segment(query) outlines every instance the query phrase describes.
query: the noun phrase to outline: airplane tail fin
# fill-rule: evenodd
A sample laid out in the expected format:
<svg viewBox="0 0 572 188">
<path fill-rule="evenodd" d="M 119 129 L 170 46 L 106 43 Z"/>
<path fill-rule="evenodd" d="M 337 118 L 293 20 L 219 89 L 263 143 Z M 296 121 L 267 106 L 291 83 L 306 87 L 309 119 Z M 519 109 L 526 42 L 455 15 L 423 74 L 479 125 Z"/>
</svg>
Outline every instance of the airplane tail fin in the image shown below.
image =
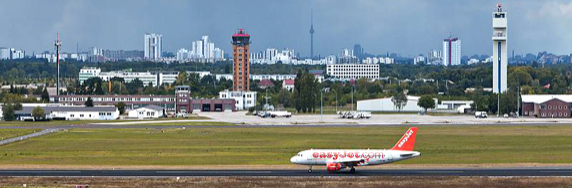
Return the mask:
<svg viewBox="0 0 572 188">
<path fill-rule="evenodd" d="M 412 151 L 414 147 L 415 141 L 416 136 L 418 129 L 417 127 L 410 127 L 401 138 L 391 150 L 397 150 L 408 151 Z"/>
</svg>

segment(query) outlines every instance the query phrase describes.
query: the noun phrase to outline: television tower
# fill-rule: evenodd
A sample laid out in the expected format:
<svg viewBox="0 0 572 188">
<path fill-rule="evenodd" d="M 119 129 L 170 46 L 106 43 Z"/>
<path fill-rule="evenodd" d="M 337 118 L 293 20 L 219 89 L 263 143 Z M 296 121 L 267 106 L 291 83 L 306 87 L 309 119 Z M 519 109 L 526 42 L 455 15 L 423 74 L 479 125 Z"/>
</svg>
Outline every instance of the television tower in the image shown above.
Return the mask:
<svg viewBox="0 0 572 188">
<path fill-rule="evenodd" d="M 59 85 L 60 75 L 59 58 L 59 53 L 61 45 L 61 41 L 58 32 L 57 36 L 57 40 L 56 40 L 54 45 L 56 49 L 56 53 L 57 71 L 56 89 L 56 96 L 54 101 L 57 103 L 59 102 L 59 94 L 60 90 Z"/>
<path fill-rule="evenodd" d="M 311 36 L 311 59 L 315 58 L 314 57 L 313 52 L 313 35 L 315 31 L 314 32 L 313 25 L 313 10 L 311 10 L 311 28 L 309 32 L 310 32 Z"/>
</svg>

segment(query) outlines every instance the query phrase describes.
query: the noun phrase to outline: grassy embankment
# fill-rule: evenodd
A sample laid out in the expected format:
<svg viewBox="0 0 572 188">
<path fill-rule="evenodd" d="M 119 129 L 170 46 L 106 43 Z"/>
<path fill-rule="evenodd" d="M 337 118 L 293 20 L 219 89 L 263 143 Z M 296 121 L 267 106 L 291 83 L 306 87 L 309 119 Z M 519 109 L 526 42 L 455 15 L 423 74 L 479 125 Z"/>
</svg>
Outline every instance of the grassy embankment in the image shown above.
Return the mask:
<svg viewBox="0 0 572 188">
<path fill-rule="evenodd" d="M 73 129 L 68 132 L 60 132 L 0 147 L 0 164 L 105 165 L 214 165 L 289 164 L 289 158 L 301 150 L 312 148 L 391 148 L 408 127 L 333 127 L 323 128 L 277 127 L 275 128 L 204 128 L 168 129 Z M 572 163 L 572 126 L 425 126 L 420 128 L 415 149 L 423 153 L 420 157 L 399 163 L 406 164 L 474 164 L 507 163 Z"/>
</svg>

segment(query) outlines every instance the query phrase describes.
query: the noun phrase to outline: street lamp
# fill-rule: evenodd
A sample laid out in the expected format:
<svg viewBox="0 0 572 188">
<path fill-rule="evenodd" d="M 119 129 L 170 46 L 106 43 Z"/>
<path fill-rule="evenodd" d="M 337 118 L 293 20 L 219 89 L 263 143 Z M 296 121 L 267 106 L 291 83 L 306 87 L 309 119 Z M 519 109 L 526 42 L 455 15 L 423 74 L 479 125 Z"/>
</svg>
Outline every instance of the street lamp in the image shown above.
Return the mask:
<svg viewBox="0 0 572 188">
<path fill-rule="evenodd" d="M 320 114 L 321 112 L 320 117 L 320 122 L 323 122 L 323 90 L 325 89 L 321 88 L 320 93 L 321 97 L 320 106 Z"/>
</svg>

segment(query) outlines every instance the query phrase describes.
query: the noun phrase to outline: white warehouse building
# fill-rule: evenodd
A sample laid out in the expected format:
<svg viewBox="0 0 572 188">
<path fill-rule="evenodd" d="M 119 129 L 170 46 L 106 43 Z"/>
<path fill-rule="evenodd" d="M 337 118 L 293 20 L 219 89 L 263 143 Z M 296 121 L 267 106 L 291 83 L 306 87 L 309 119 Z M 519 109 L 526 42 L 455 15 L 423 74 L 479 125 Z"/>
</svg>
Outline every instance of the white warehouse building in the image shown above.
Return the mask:
<svg viewBox="0 0 572 188">
<path fill-rule="evenodd" d="M 366 78 L 375 79 L 379 78 L 379 64 L 328 64 L 326 73 L 330 76 L 342 79 L 353 79 Z"/>
<path fill-rule="evenodd" d="M 79 76 L 79 81 L 82 85 L 84 81 L 90 78 L 97 77 L 101 78 L 104 81 L 108 81 L 115 77 L 123 78 L 126 83 L 128 83 L 136 79 L 142 80 L 144 86 L 148 86 L 150 82 L 154 86 L 165 84 L 171 84 L 175 82 L 178 76 L 178 72 L 174 71 L 154 72 L 138 72 L 122 71 L 118 71 L 102 72 L 100 68 L 90 67 L 85 67 L 80 69 Z"/>
<path fill-rule="evenodd" d="M 383 112 L 398 112 L 398 109 L 392 101 L 392 96 L 387 98 L 371 99 L 357 101 L 357 111 Z M 423 108 L 417 105 L 418 101 L 419 101 L 420 97 L 416 96 L 407 96 L 407 102 L 405 106 L 399 111 L 404 112 L 420 112 L 424 110 Z M 435 99 L 435 107 L 438 101 Z"/>
</svg>

